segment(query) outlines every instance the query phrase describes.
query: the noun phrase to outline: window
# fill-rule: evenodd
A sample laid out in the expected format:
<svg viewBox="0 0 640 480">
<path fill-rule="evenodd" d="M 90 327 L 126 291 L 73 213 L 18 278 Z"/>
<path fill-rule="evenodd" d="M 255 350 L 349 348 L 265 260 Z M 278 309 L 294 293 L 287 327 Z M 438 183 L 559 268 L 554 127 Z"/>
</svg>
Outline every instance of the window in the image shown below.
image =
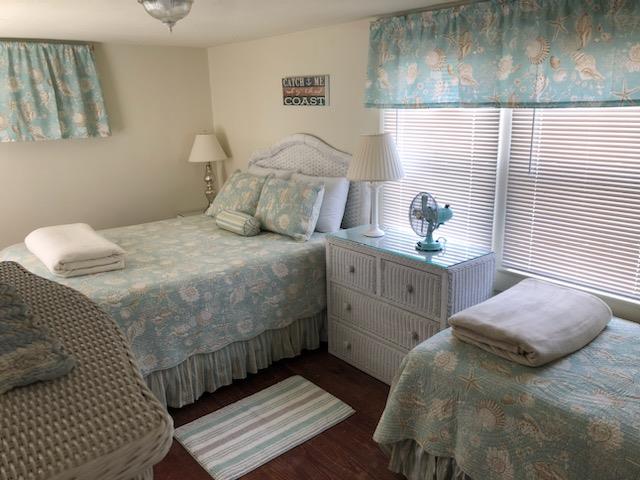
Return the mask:
<svg viewBox="0 0 640 480">
<path fill-rule="evenodd" d="M 513 111 L 502 266 L 516 270 L 541 275 L 640 299 L 640 107 L 590 109 L 539 109 L 534 112 L 530 109 Z"/>
<path fill-rule="evenodd" d="M 444 236 L 451 240 L 491 247 L 498 147 L 500 111 L 496 109 L 406 109 L 400 110 L 385 110 L 383 116 L 384 130 L 394 136 L 403 164 L 406 176 L 402 181 L 385 184 L 384 204 L 382 208 L 384 225 L 409 230 L 408 209 L 411 201 L 418 192 L 425 191 L 431 193 L 440 204 L 450 204 L 454 212 L 454 218 L 438 230 L 435 236 Z"/>
<path fill-rule="evenodd" d="M 540 276 L 567 282 L 622 296 L 636 301 L 640 300 L 640 107 L 590 109 L 536 109 L 519 109 L 504 112 L 502 124 L 498 109 L 456 109 L 386 110 L 383 117 L 385 131 L 394 134 L 407 176 L 401 181 L 386 184 L 383 211 L 385 225 L 408 229 L 407 210 L 412 197 L 420 191 L 429 191 L 441 203 L 450 203 L 455 217 L 436 233 L 451 240 L 487 246 L 496 245 L 503 268 L 516 273 Z M 494 219 L 505 228 L 492 238 Z M 504 151 L 498 152 L 499 137 L 504 140 Z M 499 170 L 506 180 L 495 181 Z M 493 216 L 496 197 L 500 201 Z"/>
</svg>

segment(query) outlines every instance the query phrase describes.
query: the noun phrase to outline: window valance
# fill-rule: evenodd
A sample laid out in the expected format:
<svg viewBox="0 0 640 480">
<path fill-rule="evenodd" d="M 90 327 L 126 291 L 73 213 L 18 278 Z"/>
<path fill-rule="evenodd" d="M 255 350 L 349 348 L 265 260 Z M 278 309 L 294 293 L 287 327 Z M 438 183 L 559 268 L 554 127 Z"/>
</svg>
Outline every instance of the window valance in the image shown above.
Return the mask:
<svg viewBox="0 0 640 480">
<path fill-rule="evenodd" d="M 563 107 L 640 105 L 640 2 L 635 0 L 493 0 L 461 6 L 381 19 L 371 24 L 368 78 L 365 95 L 365 106 L 383 108 L 455 107 Z"/>
<path fill-rule="evenodd" d="M 42 140 L 69 138 L 103 137 L 111 134 L 98 78 L 92 49 L 90 45 L 10 41 L 0 41 L 0 141 L 6 142 Z"/>
</svg>

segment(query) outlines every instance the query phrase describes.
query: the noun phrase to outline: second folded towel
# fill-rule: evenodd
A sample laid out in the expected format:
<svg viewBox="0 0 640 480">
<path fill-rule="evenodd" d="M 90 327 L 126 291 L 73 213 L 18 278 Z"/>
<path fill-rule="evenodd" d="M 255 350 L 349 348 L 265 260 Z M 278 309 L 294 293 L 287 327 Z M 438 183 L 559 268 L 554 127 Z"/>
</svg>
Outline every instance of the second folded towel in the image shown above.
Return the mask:
<svg viewBox="0 0 640 480">
<path fill-rule="evenodd" d="M 534 279 L 526 279 L 509 289 L 484 302 L 454 314 L 449 320 L 453 335 L 460 340 L 469 343 L 502 357 L 527 366 L 540 366 L 579 350 L 598 336 L 612 318 L 612 310 L 600 299 L 587 293 Z"/>
<path fill-rule="evenodd" d="M 25 244 L 30 251 L 43 262 L 46 267 L 54 274 L 63 277 L 70 277 L 105 272 L 125 268 L 125 251 L 117 245 L 101 236 L 89 225 L 82 223 L 73 224 L 45 227 L 33 231 L 25 239 Z"/>
</svg>

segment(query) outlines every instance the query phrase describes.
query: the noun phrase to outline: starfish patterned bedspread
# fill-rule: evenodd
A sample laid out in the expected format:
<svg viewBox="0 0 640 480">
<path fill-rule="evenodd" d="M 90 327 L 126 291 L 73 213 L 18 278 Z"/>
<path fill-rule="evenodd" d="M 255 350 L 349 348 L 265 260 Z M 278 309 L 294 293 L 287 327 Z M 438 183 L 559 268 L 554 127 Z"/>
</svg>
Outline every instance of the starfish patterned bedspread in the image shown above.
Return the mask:
<svg viewBox="0 0 640 480">
<path fill-rule="evenodd" d="M 202 215 L 105 230 L 100 233 L 126 250 L 126 266 L 124 270 L 67 279 L 53 276 L 42 263 L 21 244 L 8 247 L 0 253 L 0 259 L 16 261 L 35 274 L 74 288 L 89 297 L 114 318 L 128 338 L 143 375 L 174 367 L 194 354 L 214 352 L 234 342 L 253 338 L 267 330 L 283 328 L 296 320 L 320 314 L 326 307 L 324 235 L 315 233 L 308 242 L 297 242 L 287 237 L 271 233 L 264 233 L 254 237 L 243 237 L 218 228 L 212 218 Z"/>
<path fill-rule="evenodd" d="M 461 469 L 474 480 L 518 480 L 523 479 L 576 480 L 594 479 L 605 480 L 640 479 L 640 325 L 614 318 L 601 335 L 583 349 L 567 357 L 539 368 L 526 367 L 500 358 L 475 347 L 456 340 L 448 329 L 419 345 L 406 356 L 392 387 L 385 410 L 374 436 L 375 441 L 387 447 L 404 440 L 412 440 L 431 456 L 454 458 Z"/>
</svg>

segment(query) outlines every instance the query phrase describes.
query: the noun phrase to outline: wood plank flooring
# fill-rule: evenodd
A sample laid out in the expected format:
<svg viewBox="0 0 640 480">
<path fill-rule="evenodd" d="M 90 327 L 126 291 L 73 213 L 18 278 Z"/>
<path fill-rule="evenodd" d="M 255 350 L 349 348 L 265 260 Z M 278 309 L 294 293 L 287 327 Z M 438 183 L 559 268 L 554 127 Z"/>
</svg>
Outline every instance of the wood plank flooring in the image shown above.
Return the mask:
<svg viewBox="0 0 640 480">
<path fill-rule="evenodd" d="M 328 480 L 387 480 L 404 478 L 387 470 L 387 459 L 371 438 L 384 407 L 388 391 L 388 386 L 327 353 L 325 344 L 319 350 L 308 352 L 297 358 L 279 361 L 267 369 L 210 394 L 206 394 L 194 404 L 170 411 L 177 427 L 268 387 L 293 375 L 301 375 L 342 400 L 354 408 L 357 412 L 346 420 L 243 477 L 243 480 Z M 154 480 L 212 480 L 205 470 L 175 440 L 166 458 L 154 468 Z"/>
</svg>

